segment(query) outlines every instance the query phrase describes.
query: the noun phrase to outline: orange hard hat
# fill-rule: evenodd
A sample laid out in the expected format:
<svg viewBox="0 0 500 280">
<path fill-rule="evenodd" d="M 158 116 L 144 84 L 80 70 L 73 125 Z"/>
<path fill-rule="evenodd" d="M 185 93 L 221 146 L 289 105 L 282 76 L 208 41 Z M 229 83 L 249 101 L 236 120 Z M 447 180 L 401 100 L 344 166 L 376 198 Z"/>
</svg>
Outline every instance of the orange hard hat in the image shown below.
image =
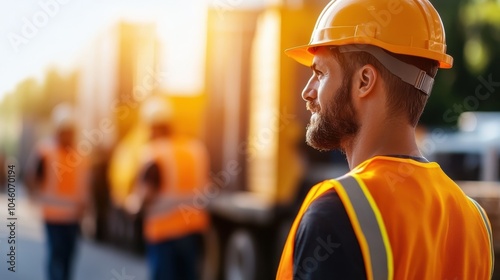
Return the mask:
<svg viewBox="0 0 500 280">
<path fill-rule="evenodd" d="M 393 53 L 426 58 L 439 62 L 439 68 L 452 68 L 453 58 L 446 53 L 445 31 L 439 14 L 428 0 L 333 0 L 324 8 L 317 21 L 309 44 L 289 49 L 285 51 L 287 55 L 304 65 L 310 66 L 314 57 L 311 49 L 320 46 L 338 46 L 354 44 L 361 45 L 372 45 Z"/>
</svg>

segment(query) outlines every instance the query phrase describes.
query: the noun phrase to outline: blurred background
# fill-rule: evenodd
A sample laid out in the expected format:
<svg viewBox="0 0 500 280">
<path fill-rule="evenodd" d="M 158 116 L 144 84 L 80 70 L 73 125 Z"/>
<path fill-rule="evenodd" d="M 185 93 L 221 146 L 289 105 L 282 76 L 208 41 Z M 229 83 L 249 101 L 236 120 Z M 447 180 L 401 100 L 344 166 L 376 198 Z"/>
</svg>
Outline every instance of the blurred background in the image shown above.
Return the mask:
<svg viewBox="0 0 500 280">
<path fill-rule="evenodd" d="M 153 0 L 133 1 L 129 0 L 85 1 L 30 0 L 26 1 L 3 1 L 0 15 L 0 165 L 15 165 L 18 224 L 17 273 L 8 272 L 5 260 L 8 233 L 5 226 L 0 227 L 0 279 L 43 279 L 45 254 L 44 233 L 39 209 L 26 198 L 23 176 L 36 143 L 51 134 L 50 114 L 54 106 L 62 102 L 71 103 L 78 111 L 77 152 L 91 160 L 92 205 L 82 222 L 83 242 L 80 247 L 75 265 L 75 279 L 147 279 L 140 219 L 131 219 L 124 211 L 124 203 L 138 175 L 140 151 L 147 138 L 147 130 L 139 119 L 140 106 L 149 96 L 160 95 L 174 104 L 175 133 L 199 138 L 206 142 L 210 155 L 211 177 L 220 189 L 201 196 L 211 198 L 205 205 L 212 218 L 211 228 L 205 237 L 204 279 L 273 279 L 283 244 L 298 207 L 310 187 L 321 180 L 341 175 L 348 170 L 344 156 L 337 152 L 319 153 L 304 144 L 305 127 L 310 117 L 299 94 L 310 75 L 310 70 L 287 58 L 282 51 L 286 48 L 307 43 L 317 17 L 328 1 L 324 0 Z M 456 0 L 452 1 L 431 1 L 440 13 L 446 29 L 448 51 L 454 58 L 453 69 L 440 71 L 419 128 L 419 143 L 423 152 L 429 159 L 438 161 L 454 180 L 485 207 L 493 224 L 495 236 L 500 234 L 500 0 Z M 0 201 L 6 206 L 5 174 L 1 173 Z M 2 208 L 0 218 L 6 222 L 7 210 Z"/>
</svg>

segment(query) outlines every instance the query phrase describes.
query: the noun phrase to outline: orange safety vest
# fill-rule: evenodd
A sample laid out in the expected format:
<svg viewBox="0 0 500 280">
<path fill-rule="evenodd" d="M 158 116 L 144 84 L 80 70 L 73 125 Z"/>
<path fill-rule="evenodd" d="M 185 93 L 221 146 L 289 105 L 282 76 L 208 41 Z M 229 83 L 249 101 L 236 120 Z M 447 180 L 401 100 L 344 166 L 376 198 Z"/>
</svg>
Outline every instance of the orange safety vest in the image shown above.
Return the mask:
<svg viewBox="0 0 500 280">
<path fill-rule="evenodd" d="M 203 188 L 207 186 L 209 169 L 208 154 L 204 146 L 201 142 L 191 139 L 178 137 L 171 139 L 162 139 L 153 141 L 147 148 L 146 155 L 146 163 L 154 162 L 158 165 L 161 176 L 160 188 L 150 205 L 146 206 L 144 226 L 144 237 L 150 243 L 156 243 L 177 238 L 193 233 L 201 232 L 208 228 L 209 222 L 209 217 L 204 205 L 199 205 L 194 202 L 196 195 L 203 195 Z M 176 201 L 176 197 L 185 197 L 183 202 Z"/>
<path fill-rule="evenodd" d="M 390 157 L 377 156 L 362 163 L 347 174 L 335 180 L 327 180 L 315 186 L 308 194 L 292 226 L 283 251 L 276 280 L 293 279 L 293 254 L 296 231 L 304 213 L 312 202 L 326 192 L 333 189 L 337 192 L 345 208 L 360 246 L 368 280 L 391 279 L 491 279 L 494 263 L 494 255 L 490 223 L 484 211 L 478 203 L 466 196 L 458 186 L 445 175 L 437 163 L 421 163 L 413 160 Z"/>
<path fill-rule="evenodd" d="M 88 198 L 87 188 L 88 170 L 88 166 L 85 158 L 73 150 L 73 153 L 61 147 L 54 143 L 47 143 L 40 146 L 38 150 L 41 157 L 44 160 L 45 168 L 44 180 L 41 187 L 40 195 L 38 199 L 41 203 L 43 215 L 45 221 L 55 223 L 71 223 L 78 222 L 83 213 L 83 208 Z"/>
</svg>

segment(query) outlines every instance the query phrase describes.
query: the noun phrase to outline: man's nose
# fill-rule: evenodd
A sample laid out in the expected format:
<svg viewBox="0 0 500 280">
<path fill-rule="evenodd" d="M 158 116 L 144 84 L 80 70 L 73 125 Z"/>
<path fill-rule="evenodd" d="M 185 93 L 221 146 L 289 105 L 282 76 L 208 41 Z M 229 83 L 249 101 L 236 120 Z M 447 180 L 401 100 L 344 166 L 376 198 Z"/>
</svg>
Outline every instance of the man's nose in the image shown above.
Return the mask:
<svg viewBox="0 0 500 280">
<path fill-rule="evenodd" d="M 301 95 L 304 101 L 311 101 L 317 98 L 317 82 L 318 82 L 315 76 L 313 74 L 306 85 L 303 90 Z"/>
</svg>

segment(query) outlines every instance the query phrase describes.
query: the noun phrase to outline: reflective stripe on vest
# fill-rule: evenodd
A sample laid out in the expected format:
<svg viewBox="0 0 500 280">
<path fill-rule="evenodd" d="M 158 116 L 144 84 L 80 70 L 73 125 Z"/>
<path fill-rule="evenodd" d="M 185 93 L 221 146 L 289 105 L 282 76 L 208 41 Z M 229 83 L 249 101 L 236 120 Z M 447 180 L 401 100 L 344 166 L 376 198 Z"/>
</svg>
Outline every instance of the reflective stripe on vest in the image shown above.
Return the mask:
<svg viewBox="0 0 500 280">
<path fill-rule="evenodd" d="M 480 206 L 478 202 L 477 202 L 473 199 L 469 197 L 468 197 L 473 203 L 478 210 L 484 223 L 488 233 L 490 244 L 491 252 L 491 271 L 490 275 L 492 279 L 493 275 L 493 269 L 495 265 L 495 259 L 493 238 L 491 226 L 486 214 L 484 211 L 484 209 Z"/>
<path fill-rule="evenodd" d="M 193 204 L 194 196 L 189 196 L 184 198 L 180 197 L 176 197 L 165 195 L 159 196 L 155 198 L 151 206 L 149 206 L 147 210 L 147 214 L 148 218 L 151 218 L 170 213 L 179 209 L 183 205 L 189 205 Z"/>
<path fill-rule="evenodd" d="M 367 275 L 367 279 L 372 279 L 376 280 L 383 279 L 393 279 L 393 262 L 392 253 L 386 230 L 379 211 L 373 199 L 361 180 L 357 179 L 352 176 L 346 176 L 338 179 L 339 185 L 335 188 L 339 193 L 344 192 L 350 203 L 343 202 L 357 236 L 358 241 L 362 250 Z"/>
<path fill-rule="evenodd" d="M 70 209 L 71 208 L 75 208 L 76 206 L 74 201 L 66 199 L 64 199 L 52 194 L 42 194 L 39 199 L 40 202 L 53 206 Z"/>
</svg>

